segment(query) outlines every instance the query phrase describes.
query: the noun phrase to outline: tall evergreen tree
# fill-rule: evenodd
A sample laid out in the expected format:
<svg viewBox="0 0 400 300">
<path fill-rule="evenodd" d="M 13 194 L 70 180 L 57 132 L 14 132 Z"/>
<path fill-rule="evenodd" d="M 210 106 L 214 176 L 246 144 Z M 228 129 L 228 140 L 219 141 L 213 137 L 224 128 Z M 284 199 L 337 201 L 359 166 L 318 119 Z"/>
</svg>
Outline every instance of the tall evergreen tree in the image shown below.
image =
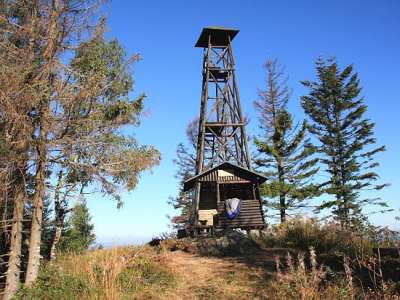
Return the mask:
<svg viewBox="0 0 400 300">
<path fill-rule="evenodd" d="M 290 92 L 285 80 L 283 69 L 276 60 L 268 60 L 265 65 L 267 76 L 266 81 L 267 85 L 266 90 L 260 90 L 258 99 L 254 104 L 259 113 L 259 120 L 262 133 L 259 138 L 254 139 L 258 154 L 255 160 L 255 166 L 269 178 L 269 182 L 263 185 L 261 189 L 262 196 L 273 200 L 266 201 L 267 207 L 279 211 L 281 222 L 285 222 L 288 211 L 305 207 L 307 199 L 317 194 L 316 186 L 312 183 L 311 178 L 319 170 L 316 166 L 317 160 L 313 155 L 316 150 L 311 145 L 307 136 L 307 125 L 304 121 L 300 127 L 294 125 L 293 117 L 287 110 L 287 104 L 290 98 Z"/>
<path fill-rule="evenodd" d="M 349 65 L 341 71 L 335 59 L 324 60 L 320 58 L 316 63 L 317 81 L 302 81 L 303 85 L 309 89 L 309 94 L 302 97 L 302 105 L 311 122 L 310 131 L 321 142 L 318 148 L 322 157 L 321 161 L 330 178 L 320 185 L 326 193 L 335 197 L 322 203 L 319 209 L 331 208 L 333 213 L 345 227 L 363 220 L 362 207 L 368 204 L 374 204 L 382 206 L 388 206 L 379 198 L 363 198 L 360 192 L 364 190 L 381 190 L 386 184 L 377 184 L 378 174 L 372 170 L 379 165 L 374 159 L 374 155 L 385 150 L 384 146 L 375 147 L 376 140 L 373 134 L 374 124 L 371 120 L 365 117 L 367 107 L 364 102 L 364 98 L 360 95 L 361 89 L 358 74 L 353 71 L 353 66 Z"/>
</svg>

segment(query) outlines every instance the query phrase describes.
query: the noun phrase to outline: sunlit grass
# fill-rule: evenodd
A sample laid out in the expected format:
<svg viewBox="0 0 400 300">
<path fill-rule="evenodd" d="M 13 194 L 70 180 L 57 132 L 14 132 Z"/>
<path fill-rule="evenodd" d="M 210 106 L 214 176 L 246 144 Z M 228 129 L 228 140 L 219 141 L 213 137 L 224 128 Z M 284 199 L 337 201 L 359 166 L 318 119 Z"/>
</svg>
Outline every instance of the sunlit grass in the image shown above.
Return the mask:
<svg viewBox="0 0 400 300">
<path fill-rule="evenodd" d="M 353 241 L 351 236 L 344 242 L 342 234 L 331 225 L 322 226 L 312 221 L 301 222 L 297 219 L 294 223 L 277 226 L 265 240 L 258 238 L 258 242 L 271 246 L 271 243 L 283 247 L 290 245 L 292 249 L 286 248 L 260 248 L 252 254 L 250 252 L 230 257 L 203 255 L 193 240 L 165 240 L 158 246 L 126 247 L 89 251 L 82 254 L 60 255 L 54 263 L 43 264 L 38 280 L 31 289 L 23 288 L 19 291 L 17 299 L 176 299 L 329 299 L 398 299 L 399 285 L 379 275 L 388 270 L 393 272 L 392 277 L 396 277 L 395 271 L 400 265 L 397 258 L 393 258 L 388 264 L 368 255 L 352 257 L 339 251 L 339 255 L 334 256 L 337 250 L 343 249 L 344 245 L 355 247 L 348 253 L 358 253 L 360 249 L 364 251 L 372 246 L 355 236 Z M 326 264 L 326 253 L 321 253 L 313 247 L 302 250 L 316 241 L 319 251 L 331 244 L 334 253 L 328 254 L 334 258 L 335 270 Z M 368 275 L 376 279 L 373 283 L 362 282 L 361 274 Z"/>
<path fill-rule="evenodd" d="M 24 290 L 20 294 L 22 299 L 75 299 L 130 299 L 145 294 L 159 293 L 173 287 L 175 283 L 174 276 L 161 261 L 162 257 L 148 247 L 125 247 L 105 250 L 90 251 L 80 255 L 72 254 L 59 257 L 54 264 L 48 264 L 43 267 L 38 281 L 32 289 Z"/>
</svg>

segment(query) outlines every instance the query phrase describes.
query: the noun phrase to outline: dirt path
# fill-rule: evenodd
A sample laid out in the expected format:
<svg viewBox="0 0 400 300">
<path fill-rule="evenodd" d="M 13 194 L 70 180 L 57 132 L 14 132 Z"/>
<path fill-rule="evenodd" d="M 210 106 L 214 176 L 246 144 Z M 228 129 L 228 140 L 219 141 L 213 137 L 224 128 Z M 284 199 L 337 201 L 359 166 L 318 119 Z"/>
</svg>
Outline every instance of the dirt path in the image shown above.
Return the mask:
<svg viewBox="0 0 400 300">
<path fill-rule="evenodd" d="M 248 264 L 253 259 L 260 260 L 256 256 L 250 257 L 223 258 L 211 257 L 204 257 L 189 253 L 179 251 L 175 251 L 166 254 L 166 260 L 168 265 L 174 272 L 177 278 L 177 283 L 175 291 L 166 294 L 164 299 L 258 299 L 261 291 L 266 285 L 267 278 L 271 276 L 271 272 L 258 265 Z M 270 262 L 272 257 L 263 255 L 264 259 Z"/>
</svg>

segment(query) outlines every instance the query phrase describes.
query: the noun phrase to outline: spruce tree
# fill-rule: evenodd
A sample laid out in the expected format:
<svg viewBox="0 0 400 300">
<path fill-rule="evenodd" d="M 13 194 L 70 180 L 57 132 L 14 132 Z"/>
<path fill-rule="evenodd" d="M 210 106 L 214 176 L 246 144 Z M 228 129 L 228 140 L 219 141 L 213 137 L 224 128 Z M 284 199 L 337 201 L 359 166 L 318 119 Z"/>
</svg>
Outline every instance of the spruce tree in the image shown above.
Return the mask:
<svg viewBox="0 0 400 300">
<path fill-rule="evenodd" d="M 287 110 L 287 104 L 290 98 L 290 91 L 286 83 L 282 66 L 275 60 L 268 60 L 265 65 L 267 76 L 267 85 L 266 90 L 260 90 L 258 99 L 254 104 L 259 113 L 259 120 L 262 133 L 259 138 L 254 138 L 258 153 L 255 160 L 256 168 L 261 171 L 269 178 L 268 182 L 261 187 L 261 195 L 272 200 L 266 202 L 267 207 L 279 211 L 281 222 L 285 222 L 289 210 L 297 210 L 305 206 L 308 199 L 317 194 L 316 186 L 312 183 L 311 178 L 319 170 L 316 166 L 317 160 L 313 155 L 315 151 L 307 136 L 307 125 L 304 121 L 301 126 L 295 126 L 293 117 Z"/>
<path fill-rule="evenodd" d="M 379 165 L 374 159 L 374 155 L 385 150 L 384 146 L 375 147 L 376 141 L 373 131 L 375 124 L 364 115 L 367 109 L 364 99 L 360 94 L 361 90 L 358 74 L 353 71 L 353 65 L 348 65 L 341 71 L 335 59 L 324 60 L 320 58 L 316 63 L 317 81 L 303 81 L 302 84 L 309 89 L 309 94 L 302 97 L 302 105 L 311 122 L 310 130 L 320 143 L 318 149 L 321 155 L 321 161 L 324 166 L 329 178 L 320 185 L 327 194 L 331 195 L 335 198 L 324 201 L 318 209 L 331 208 L 332 212 L 344 227 L 357 223 L 365 219 L 362 213 L 362 207 L 368 204 L 374 204 L 382 206 L 388 206 L 379 198 L 363 198 L 360 192 L 364 190 L 381 190 L 386 184 L 377 184 L 378 174 L 372 170 Z"/>
<path fill-rule="evenodd" d="M 85 199 L 80 199 L 75 205 L 67 222 L 67 226 L 65 234 L 61 237 L 60 244 L 60 250 L 64 252 L 71 252 L 80 253 L 88 249 L 95 241 L 94 226 L 92 223 L 90 214 Z"/>
</svg>

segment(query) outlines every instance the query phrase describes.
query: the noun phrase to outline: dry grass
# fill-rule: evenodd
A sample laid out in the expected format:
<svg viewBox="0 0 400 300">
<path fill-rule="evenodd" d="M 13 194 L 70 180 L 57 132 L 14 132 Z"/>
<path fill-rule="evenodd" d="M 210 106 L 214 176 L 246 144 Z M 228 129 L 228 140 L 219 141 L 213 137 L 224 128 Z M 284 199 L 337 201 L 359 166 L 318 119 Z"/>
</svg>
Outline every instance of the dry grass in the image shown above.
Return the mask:
<svg viewBox="0 0 400 300">
<path fill-rule="evenodd" d="M 273 294 L 272 298 L 277 299 L 321 300 L 324 299 L 330 300 L 341 299 L 372 299 L 399 300 L 400 296 L 396 290 L 396 286 L 391 282 L 384 282 L 382 274 L 382 270 L 372 269 L 368 270 L 381 274 L 380 280 L 380 284 L 375 284 L 365 289 L 362 285 L 355 285 L 355 279 L 353 276 L 354 271 L 351 266 L 351 260 L 347 257 L 344 258 L 343 263 L 344 275 L 333 280 L 328 280 L 325 266 L 317 264 L 317 257 L 312 246 L 309 251 L 309 267 L 307 267 L 304 253 L 299 253 L 296 262 L 289 253 L 286 259 L 286 267 L 282 271 L 282 264 L 279 257 L 276 258 L 277 280 L 270 281 L 271 289 Z M 359 265 L 367 264 L 371 268 L 371 263 L 367 261 L 364 262 L 358 261 Z"/>
<path fill-rule="evenodd" d="M 334 284 L 330 284 L 326 282 L 327 271 L 323 265 L 318 265 L 316 253 L 311 246 L 309 253 L 310 266 L 306 267 L 305 254 L 303 253 L 299 253 L 296 260 L 288 253 L 286 259 L 284 267 L 279 257 L 274 258 L 276 259 L 277 280 L 271 282 L 272 290 L 276 299 L 294 299 L 309 300 L 332 299 L 352 299 L 349 292 L 346 288 L 342 281 L 337 282 Z"/>
<path fill-rule="evenodd" d="M 304 258 L 304 253 L 299 253 L 297 259 L 298 265 L 294 264 L 292 256 L 288 253 L 287 258 L 287 272 L 282 272 L 282 269 L 279 257 L 276 257 L 276 265 L 278 282 L 286 287 L 277 292 L 291 291 L 291 294 L 298 295 L 301 300 L 311 299 L 320 299 L 316 297 L 320 294 L 320 286 L 322 281 L 325 277 L 326 273 L 323 266 L 318 266 L 314 249 L 310 249 L 311 270 L 307 271 Z"/>
<path fill-rule="evenodd" d="M 54 265 L 47 265 L 42 271 L 38 281 L 32 289 L 20 290 L 19 299 L 159 299 L 264 299 L 267 292 L 266 278 L 267 274 L 260 268 L 250 266 L 233 258 L 200 257 L 196 254 L 179 251 L 173 252 L 161 249 L 153 249 L 149 247 L 126 247 L 107 250 L 98 250 L 79 255 L 69 255 L 60 257 Z"/>
<path fill-rule="evenodd" d="M 159 255 L 149 247 L 125 247 L 106 250 L 91 251 L 81 255 L 72 254 L 60 257 L 54 265 L 47 265 L 43 269 L 37 283 L 32 289 L 22 290 L 19 298 L 26 299 L 103 299 L 112 300 L 116 299 L 157 298 L 160 293 L 174 288 L 176 281 L 173 273 L 166 266 L 163 255 Z"/>
<path fill-rule="evenodd" d="M 374 260 L 352 260 L 345 258 L 342 262 L 342 272 L 332 274 L 331 270 L 316 261 L 320 259 L 312 247 L 305 255 L 301 253 L 294 257 L 288 254 L 284 261 L 277 256 L 273 267 L 273 253 L 284 253 L 267 250 L 253 254 L 247 254 L 240 257 L 214 257 L 198 255 L 188 243 L 164 243 L 157 247 L 128 247 L 91 251 L 81 255 L 68 255 L 60 257 L 53 265 L 46 265 L 42 270 L 38 280 L 32 289 L 22 289 L 17 299 L 179 299 L 299 299 L 303 300 L 338 299 L 400 299 L 397 295 L 393 284 L 383 279 L 382 270 L 378 269 L 381 263 Z M 375 285 L 363 286 L 360 282 L 355 270 L 356 266 L 367 270 L 372 278 L 377 278 Z"/>
<path fill-rule="evenodd" d="M 114 248 L 110 250 L 100 250 L 87 253 L 83 255 L 71 255 L 62 257 L 58 260 L 57 265 L 61 271 L 77 277 L 84 275 L 86 281 L 89 286 L 98 291 L 102 290 L 100 297 L 106 299 L 120 299 L 121 295 L 123 294 L 118 283 L 118 276 L 125 271 L 130 265 L 134 264 L 143 249 L 141 248 Z"/>
<path fill-rule="evenodd" d="M 282 224 L 272 225 L 268 230 L 262 239 L 257 240 L 267 247 L 279 247 L 290 248 L 308 251 L 309 247 L 313 247 L 318 253 L 331 253 L 340 254 L 354 257 L 358 254 L 367 255 L 371 254 L 372 250 L 377 244 L 377 234 L 371 230 L 366 229 L 362 231 L 354 230 L 344 230 L 334 222 L 321 223 L 314 219 L 308 218 L 296 217 Z"/>
</svg>

